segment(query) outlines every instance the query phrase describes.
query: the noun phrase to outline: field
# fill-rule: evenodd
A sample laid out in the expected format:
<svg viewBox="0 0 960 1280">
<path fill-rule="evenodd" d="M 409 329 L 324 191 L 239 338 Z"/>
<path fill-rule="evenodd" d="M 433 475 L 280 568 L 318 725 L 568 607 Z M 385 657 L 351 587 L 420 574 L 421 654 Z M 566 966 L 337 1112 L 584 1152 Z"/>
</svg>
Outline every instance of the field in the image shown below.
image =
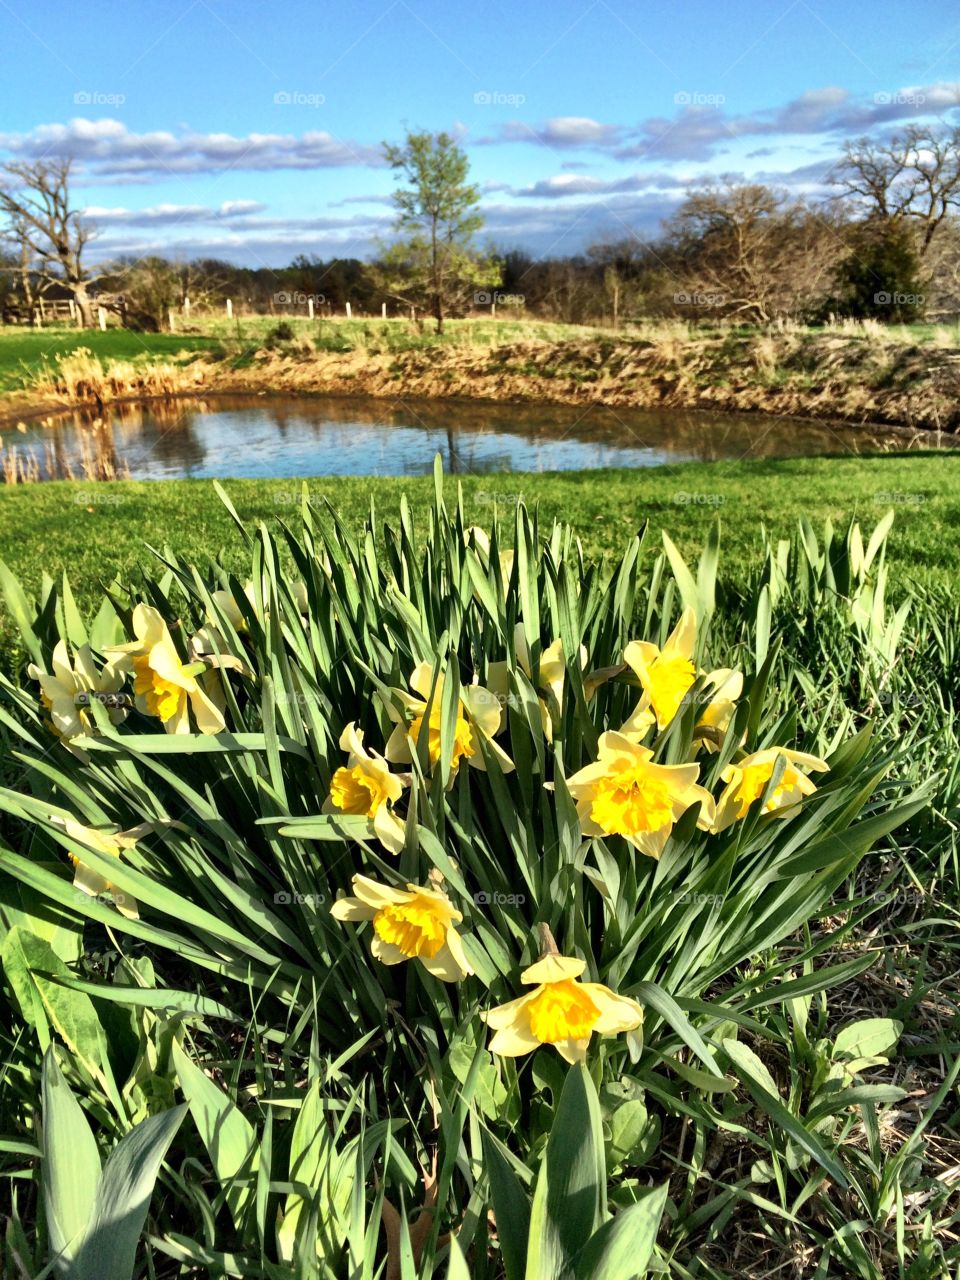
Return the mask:
<svg viewBox="0 0 960 1280">
<path fill-rule="evenodd" d="M 829 518 L 839 525 L 854 516 L 869 528 L 889 510 L 897 512 L 887 554 L 896 584 L 951 586 L 960 571 L 960 467 L 953 458 L 919 453 L 868 458 L 849 457 L 675 465 L 646 470 L 544 475 L 465 476 L 460 479 L 470 522 L 486 523 L 496 502 L 507 513 L 520 497 L 539 508 L 542 521 L 565 520 L 574 524 L 588 556 L 617 552 L 643 522 L 668 530 L 683 551 L 693 552 L 718 516 L 723 527 L 724 573 L 735 578 L 759 551 L 762 527 L 774 538 L 793 534 L 800 510 L 817 525 Z M 144 543 L 159 549 L 169 543 L 187 558 L 203 560 L 227 544 L 233 524 L 210 483 L 199 481 L 117 482 L 103 485 L 61 482 L 0 489 L 0 543 L 6 563 L 34 590 L 42 574 L 69 571 L 79 603 L 89 608 L 98 597 L 101 585 L 117 575 L 126 578 L 144 561 Z M 348 526 L 363 519 L 372 501 L 384 513 L 394 511 L 403 493 L 415 514 L 423 514 L 432 500 L 432 479 L 345 478 L 309 481 L 312 499 L 333 503 Z M 299 502 L 300 484 L 290 480 L 227 481 L 235 505 L 247 521 L 285 519 Z"/>
</svg>

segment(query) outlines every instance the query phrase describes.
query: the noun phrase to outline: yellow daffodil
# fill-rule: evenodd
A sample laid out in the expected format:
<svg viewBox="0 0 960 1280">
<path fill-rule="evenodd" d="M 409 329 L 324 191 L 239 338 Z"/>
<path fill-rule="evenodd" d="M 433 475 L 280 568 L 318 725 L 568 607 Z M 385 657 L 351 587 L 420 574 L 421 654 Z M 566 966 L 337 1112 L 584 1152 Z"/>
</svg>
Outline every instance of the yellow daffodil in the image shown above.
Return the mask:
<svg viewBox="0 0 960 1280">
<path fill-rule="evenodd" d="M 719 750 L 736 710 L 736 705 L 742 693 L 743 683 L 743 674 L 735 669 L 716 669 L 708 675 L 704 685 L 704 692 L 709 694 L 710 700 L 704 708 L 694 730 L 695 747 L 702 746 L 711 753 Z"/>
<path fill-rule="evenodd" d="M 755 752 L 724 768 L 720 778 L 727 784 L 717 803 L 714 831 L 721 831 L 737 820 L 745 817 L 751 805 L 763 795 L 780 757 L 785 759 L 784 771 L 774 790 L 763 806 L 763 812 L 778 817 L 789 817 L 802 799 L 816 792 L 816 786 L 802 770 L 822 772 L 830 768 L 825 761 L 813 755 L 781 747 L 774 747 Z"/>
<path fill-rule="evenodd" d="M 461 939 L 453 924 L 462 922 L 462 914 L 439 889 L 408 884 L 405 890 L 392 888 L 359 874 L 353 877 L 354 897 L 339 898 L 332 906 L 331 914 L 340 921 L 371 921 L 373 932 L 371 952 L 382 964 L 393 965 L 415 958 L 435 977 L 448 982 L 458 981 L 474 972 L 464 953 Z"/>
<path fill-rule="evenodd" d="M 489 570 L 491 546 L 490 538 L 486 531 L 478 526 L 471 526 L 465 530 L 465 539 L 468 545 L 472 535 L 476 547 L 482 554 L 481 561 L 485 569 Z M 504 593 L 505 594 L 513 572 L 515 553 L 513 549 L 500 550 L 498 556 Z"/>
<path fill-rule="evenodd" d="M 82 847 L 79 851 L 70 851 L 68 855 L 75 868 L 74 887 L 90 897 L 109 895 L 120 912 L 128 918 L 135 919 L 139 918 L 137 903 L 131 895 L 116 888 L 110 880 L 84 863 Z M 119 860 L 123 849 L 132 848 L 143 829 L 139 828 L 114 834 L 107 834 L 71 820 L 58 817 L 51 819 L 71 840 L 90 847 L 96 852 Z"/>
<path fill-rule="evenodd" d="M 539 698 L 542 728 L 547 741 L 553 741 L 553 715 L 562 706 L 563 690 L 566 677 L 566 665 L 562 641 L 558 638 L 543 650 L 540 657 L 537 688 L 541 693 L 548 694 L 550 698 Z M 505 704 L 509 686 L 509 664 L 504 661 L 492 663 L 488 666 L 487 679 L 488 686 L 500 698 L 502 707 L 501 728 L 505 726 Z M 533 677 L 530 653 L 522 623 L 517 623 L 514 630 L 514 646 L 517 664 L 531 683 Z M 581 645 L 579 649 L 580 670 L 585 668 L 588 657 L 586 647 Z"/>
<path fill-rule="evenodd" d="M 366 817 L 372 820 L 377 837 L 390 853 L 399 853 L 404 844 L 404 825 L 392 811 L 391 806 L 403 793 L 404 781 L 397 775 L 391 773 L 386 761 L 379 754 L 365 750 L 362 734 L 352 721 L 343 731 L 338 745 L 348 753 L 347 765 L 337 769 L 331 779 L 330 794 L 323 806 L 324 813 L 338 812 Z"/>
<path fill-rule="evenodd" d="M 694 736 L 698 745 L 706 745 L 708 750 L 716 750 L 736 709 L 736 702 L 742 692 L 743 678 L 741 673 L 730 669 L 718 669 L 708 674 L 698 670 L 693 660 L 696 638 L 696 614 L 689 606 L 684 610 L 679 622 L 661 649 L 649 642 L 635 641 L 625 646 L 624 661 L 634 671 L 643 689 L 643 694 L 635 710 L 620 731 L 639 740 L 654 723 L 660 731 L 678 714 L 699 675 L 706 675 L 702 691 L 711 698 L 698 722 Z"/>
<path fill-rule="evenodd" d="M 617 994 L 603 984 L 577 981 L 587 966 L 584 960 L 558 955 L 548 955 L 521 973 L 521 983 L 536 986 L 531 992 L 480 1015 L 495 1032 L 488 1049 L 500 1056 L 520 1057 L 546 1044 L 552 1045 L 565 1060 L 571 1064 L 584 1060 L 591 1034 L 612 1035 L 637 1030 L 643 1023 L 643 1009 L 636 1000 Z"/>
<path fill-rule="evenodd" d="M 228 590 L 223 589 L 212 592 L 212 599 L 221 613 L 239 634 L 248 630 L 248 625 L 244 614 L 234 595 Z M 252 581 L 248 581 L 243 587 L 244 595 L 255 613 L 255 596 L 254 585 Z M 215 610 L 209 610 L 207 616 L 210 623 L 216 625 L 218 619 Z"/>
<path fill-rule="evenodd" d="M 443 676 L 438 677 L 428 718 L 427 709 L 433 682 L 433 669 L 430 663 L 421 663 L 410 678 L 410 685 L 417 697 L 398 690 L 393 692 L 404 708 L 403 714 L 390 702 L 384 701 L 385 708 L 395 726 L 384 750 L 387 761 L 411 763 L 410 738 L 418 745 L 422 733 L 427 733 L 428 753 L 431 766 L 440 759 Z M 492 740 L 501 727 L 501 703 L 495 694 L 478 685 L 461 686 L 455 725 L 451 769 L 454 774 L 463 760 L 482 771 L 486 768 L 479 741 L 482 736 L 505 773 L 513 770 L 513 764 L 503 750 Z"/>
<path fill-rule="evenodd" d="M 643 689 L 647 706 L 651 708 L 659 728 L 664 728 L 676 715 L 697 676 L 693 656 L 696 639 L 696 616 L 694 610 L 688 607 L 684 610 L 680 621 L 661 649 L 654 644 L 644 641 L 633 641 L 625 647 L 624 660 L 637 676 Z"/>
<path fill-rule="evenodd" d="M 134 674 L 134 690 L 141 710 L 160 719 L 168 733 L 190 733 L 189 708 L 193 710 L 200 734 L 216 734 L 224 729 L 225 723 L 221 707 L 216 702 L 222 698 L 215 673 L 207 672 L 206 688 L 202 686 L 193 664 L 188 667 L 182 663 L 164 620 L 154 607 L 138 603 L 133 614 L 133 625 L 136 641 L 115 648 L 111 651 L 124 655 Z"/>
<path fill-rule="evenodd" d="M 124 681 L 124 674 L 114 663 L 107 663 L 102 670 L 98 671 L 89 645 L 84 645 L 76 651 L 73 665 L 65 642 L 60 640 L 51 654 L 51 673 L 47 674 L 31 663 L 28 669 L 30 676 L 39 682 L 42 703 L 48 713 L 50 728 L 55 735 L 66 741 L 90 732 L 94 723 L 93 716 L 83 703 L 84 695 L 104 696 L 119 693 Z M 122 706 L 109 707 L 110 719 L 118 724 L 127 713 Z"/>
<path fill-rule="evenodd" d="M 696 783 L 700 768 L 695 764 L 663 765 L 652 763 L 652 752 L 620 733 L 609 731 L 600 736 L 597 762 L 582 769 L 567 781 L 567 786 L 575 801 L 583 835 L 589 837 L 620 835 L 644 854 L 658 859 L 676 823 L 687 809 L 699 802 L 701 806 L 697 824 L 701 829 L 710 829 L 714 816 L 714 803 L 710 793 Z"/>
<path fill-rule="evenodd" d="M 212 598 L 223 615 L 239 634 L 248 631 L 247 621 L 235 596 L 228 590 L 222 589 L 212 592 Z M 303 580 L 297 579 L 290 583 L 290 591 L 299 614 L 308 613 L 309 600 L 307 586 Z M 256 595 L 253 580 L 244 583 L 243 592 L 254 613 L 256 613 Z M 207 614 L 208 621 L 215 626 L 217 620 L 216 613 L 210 609 Z M 269 608 L 265 611 L 269 616 Z"/>
</svg>

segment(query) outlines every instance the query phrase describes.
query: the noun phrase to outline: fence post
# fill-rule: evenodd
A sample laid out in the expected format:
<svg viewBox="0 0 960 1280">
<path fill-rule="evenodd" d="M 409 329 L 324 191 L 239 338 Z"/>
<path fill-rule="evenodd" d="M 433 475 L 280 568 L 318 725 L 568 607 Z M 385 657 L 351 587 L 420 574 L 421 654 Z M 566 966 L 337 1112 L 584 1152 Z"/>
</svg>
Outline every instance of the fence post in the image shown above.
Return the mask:
<svg viewBox="0 0 960 1280">
<path fill-rule="evenodd" d="M 232 300 L 228 298 L 226 301 L 225 308 L 226 316 L 228 319 L 232 318 L 233 312 L 233 307 Z"/>
<path fill-rule="evenodd" d="M 381 311 L 382 319 L 387 320 L 387 303 L 383 301 Z"/>
<path fill-rule="evenodd" d="M 175 320 L 175 314 L 173 308 L 168 308 L 168 322 L 169 330 L 171 333 L 176 331 Z"/>
<path fill-rule="evenodd" d="M 189 296 L 185 296 L 183 300 L 182 308 L 184 316 L 189 317 L 191 305 Z"/>
<path fill-rule="evenodd" d="M 314 318 L 314 300 L 312 295 L 310 295 L 307 300 L 308 308 L 308 318 L 313 321 Z"/>
<path fill-rule="evenodd" d="M 345 312 L 348 319 L 352 317 L 352 310 L 350 302 L 346 302 L 345 307 Z"/>
<path fill-rule="evenodd" d="M 107 329 L 107 318 L 105 309 L 102 307 L 98 307 L 98 314 L 99 328 L 104 331 Z"/>
</svg>

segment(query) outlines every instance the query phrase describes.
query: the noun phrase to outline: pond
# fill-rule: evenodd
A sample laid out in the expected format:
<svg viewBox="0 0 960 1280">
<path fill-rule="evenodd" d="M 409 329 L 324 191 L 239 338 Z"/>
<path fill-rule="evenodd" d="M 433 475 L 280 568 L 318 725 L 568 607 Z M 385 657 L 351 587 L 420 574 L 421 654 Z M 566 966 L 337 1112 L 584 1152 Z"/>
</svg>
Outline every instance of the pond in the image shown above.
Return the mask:
<svg viewBox="0 0 960 1280">
<path fill-rule="evenodd" d="M 348 475 L 412 475 L 428 473 L 438 452 L 449 473 L 477 474 L 516 471 L 577 470 L 610 467 L 641 468 L 689 460 L 743 459 L 891 451 L 912 445 L 936 446 L 942 438 L 757 415 L 670 410 L 646 411 L 540 404 L 534 406 L 467 401 L 396 402 L 372 399 L 255 397 L 245 396 L 115 405 L 103 422 L 85 411 L 62 415 L 49 425 L 31 424 L 26 431 L 3 431 L 8 462 L 11 447 L 37 478 L 120 475 L 134 479 L 300 477 Z"/>
</svg>

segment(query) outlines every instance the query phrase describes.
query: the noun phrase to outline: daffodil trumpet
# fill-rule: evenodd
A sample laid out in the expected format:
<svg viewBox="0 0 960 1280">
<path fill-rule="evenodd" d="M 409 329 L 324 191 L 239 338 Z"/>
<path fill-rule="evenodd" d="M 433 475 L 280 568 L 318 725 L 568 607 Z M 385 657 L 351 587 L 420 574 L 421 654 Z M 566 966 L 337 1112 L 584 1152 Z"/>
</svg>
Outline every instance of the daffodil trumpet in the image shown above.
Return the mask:
<svg viewBox="0 0 960 1280">
<path fill-rule="evenodd" d="M 689 808 L 699 803 L 697 827 L 710 830 L 715 816 L 714 801 L 709 792 L 698 784 L 699 768 L 698 764 L 661 765 L 653 761 L 653 752 L 622 733 L 607 730 L 599 739 L 597 761 L 583 768 L 567 780 L 567 787 L 575 802 L 583 836 L 587 838 L 620 836 L 639 851 L 654 858 L 659 858 L 677 822 Z"/>
<path fill-rule="evenodd" d="M 385 747 L 385 758 L 392 763 L 413 763 L 413 753 L 423 745 L 429 765 L 434 768 L 442 756 L 442 740 L 444 675 L 439 673 L 434 682 L 434 669 L 430 663 L 420 663 L 414 671 L 409 682 L 414 694 L 393 688 L 390 698 L 381 697 L 384 707 L 395 727 Z M 490 690 L 474 684 L 461 686 L 456 702 L 450 748 L 450 777 L 454 778 L 462 761 L 479 770 L 486 770 L 486 763 L 481 741 L 504 773 L 513 771 L 513 763 L 494 739 L 501 725 L 501 700 Z"/>
<path fill-rule="evenodd" d="M 371 953 L 381 963 L 391 966 L 415 959 L 433 976 L 447 982 L 456 982 L 475 972 L 467 959 L 456 925 L 464 918 L 440 887 L 427 887 L 409 883 L 402 889 L 389 886 L 357 873 L 352 879 L 353 895 L 339 898 L 331 908 L 331 916 L 342 922 L 370 922 L 372 926 Z"/>
<path fill-rule="evenodd" d="M 389 853 L 398 854 L 404 846 L 404 826 L 391 807 L 402 795 L 407 778 L 391 772 L 387 761 L 375 752 L 368 751 L 363 745 L 363 734 L 352 721 L 345 727 L 338 744 L 348 755 L 347 763 L 336 770 L 331 780 L 329 795 L 323 806 L 323 813 L 341 813 L 366 817 L 372 821 L 375 834 Z"/>
<path fill-rule="evenodd" d="M 480 1018 L 495 1032 L 487 1047 L 496 1055 L 508 1057 L 522 1056 L 549 1044 L 571 1065 L 585 1060 L 592 1035 L 612 1036 L 639 1032 L 643 1022 L 643 1008 L 636 1000 L 618 994 L 603 984 L 579 980 L 587 967 L 586 960 L 550 951 L 520 974 L 520 983 L 535 988 L 518 998 L 482 1013 Z"/>
</svg>

